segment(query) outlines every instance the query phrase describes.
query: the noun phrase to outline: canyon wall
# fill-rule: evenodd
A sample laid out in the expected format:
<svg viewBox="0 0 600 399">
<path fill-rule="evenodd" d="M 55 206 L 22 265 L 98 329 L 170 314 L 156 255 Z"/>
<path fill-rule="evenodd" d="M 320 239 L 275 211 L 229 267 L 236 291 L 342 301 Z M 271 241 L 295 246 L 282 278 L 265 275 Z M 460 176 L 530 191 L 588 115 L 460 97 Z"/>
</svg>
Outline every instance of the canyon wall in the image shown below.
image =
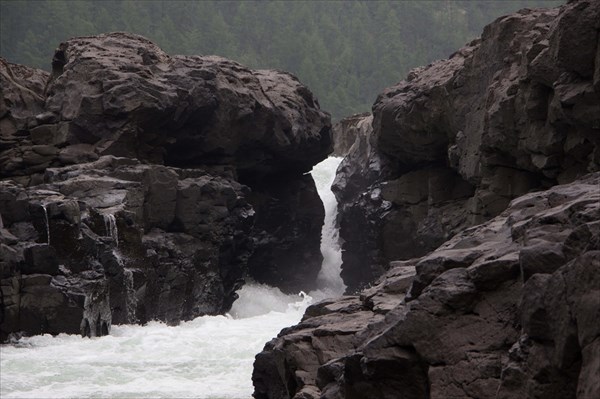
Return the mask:
<svg viewBox="0 0 600 399">
<path fill-rule="evenodd" d="M 156 319 L 174 323 L 207 314 L 221 314 L 229 309 L 246 277 L 277 286 L 288 292 L 313 289 L 322 258 L 319 249 L 324 210 L 308 171 L 331 151 L 331 122 L 310 91 L 292 75 L 275 70 L 251 70 L 235 62 L 215 56 L 170 56 L 144 37 L 123 33 L 69 39 L 55 50 L 51 74 L 0 60 L 1 85 L 0 118 L 0 256 L 2 297 L 2 339 L 15 332 L 36 333 L 81 332 L 86 335 L 106 335 L 112 323 L 133 323 Z"/>
<path fill-rule="evenodd" d="M 498 19 L 484 29 L 482 36 L 446 59 L 412 71 L 405 80 L 383 91 L 373 105 L 373 121 L 369 123 L 370 116 L 354 117 L 334 129 L 346 131 L 345 135 L 358 138 L 343 166 L 334 186 L 340 205 L 340 233 L 344 243 L 344 278 L 350 290 L 360 289 L 382 274 L 390 261 L 423 256 L 463 229 L 483 222 L 499 214 L 513 198 L 533 190 L 540 190 L 571 181 L 600 168 L 600 58 L 598 44 L 599 16 L 596 2 L 576 1 L 561 9 L 527 10 Z M 363 132 L 356 137 L 356 128 Z"/>
<path fill-rule="evenodd" d="M 578 0 L 552 10 L 525 10 L 499 19 L 486 27 L 481 37 L 446 59 L 412 71 L 404 81 L 383 91 L 374 104 L 373 114 L 354 117 L 336 127 L 337 133 L 356 138 L 339 169 L 334 187 L 340 206 L 338 219 L 343 251 L 342 274 L 350 295 L 309 306 L 301 323 L 283 330 L 256 357 L 253 379 L 256 399 L 506 398 L 589 399 L 600 396 L 600 330 L 597 323 L 600 307 L 600 36 L 600 1 Z"/>
</svg>

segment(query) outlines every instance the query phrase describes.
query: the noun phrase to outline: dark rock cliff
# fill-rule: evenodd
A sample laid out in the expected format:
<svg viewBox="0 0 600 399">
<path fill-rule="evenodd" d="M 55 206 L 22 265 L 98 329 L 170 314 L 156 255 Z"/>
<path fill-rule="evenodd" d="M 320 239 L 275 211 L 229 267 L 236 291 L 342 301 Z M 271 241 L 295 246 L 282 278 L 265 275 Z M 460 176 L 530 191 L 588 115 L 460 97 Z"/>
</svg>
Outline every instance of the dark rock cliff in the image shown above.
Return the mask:
<svg viewBox="0 0 600 399">
<path fill-rule="evenodd" d="M 1 61 L 0 136 L 0 255 L 2 299 L 2 340 L 11 332 L 39 333 L 80 332 L 89 335 L 106 335 L 112 323 L 139 322 L 156 319 L 174 323 L 201 315 L 224 313 L 236 298 L 235 292 L 248 277 L 291 291 L 311 289 L 321 264 L 320 233 L 324 212 L 312 180 L 304 174 L 331 151 L 331 122 L 309 90 L 290 74 L 272 70 L 255 71 L 221 57 L 169 56 L 147 39 L 123 32 L 75 39 L 60 44 L 52 62 L 52 74 Z"/>
<path fill-rule="evenodd" d="M 256 399 L 505 398 L 595 398 L 600 396 L 600 330 L 596 321 L 600 315 L 600 45 L 600 1 L 579 0 L 553 10 L 527 10 L 499 19 L 484 29 L 483 36 L 447 59 L 412 71 L 406 80 L 382 92 L 373 106 L 373 114 L 347 120 L 342 133 L 356 138 L 338 171 L 334 189 L 340 203 L 339 220 L 343 251 L 343 277 L 352 295 L 311 305 L 300 324 L 283 330 L 256 358 L 253 377 Z"/>
<path fill-rule="evenodd" d="M 425 257 L 393 262 L 389 271 L 373 286 L 360 294 L 322 302 L 308 308 L 300 324 L 283 330 L 256 358 L 253 378 L 256 399 L 292 398 L 363 399 L 398 398 L 542 398 L 546 399 L 595 398 L 600 394 L 599 371 L 600 328 L 597 321 L 600 304 L 600 173 L 593 173 L 572 183 L 518 197 L 497 217 L 481 225 L 464 230 Z"/>
<path fill-rule="evenodd" d="M 528 192 L 571 181 L 584 174 L 600 169 L 600 75 L 598 37 L 600 13 L 597 1 L 577 1 L 555 10 L 526 10 L 497 20 L 485 28 L 481 37 L 446 59 L 412 71 L 405 80 L 381 93 L 373 106 L 372 132 L 363 144 L 352 148 L 336 183 L 336 194 L 340 203 L 340 235 L 344 241 L 344 277 L 350 290 L 361 288 L 380 275 L 390 261 L 424 255 L 464 228 L 478 224 L 499 214 L 513 198 Z M 355 136 L 353 128 L 368 123 L 366 117 L 346 122 L 346 136 Z M 353 245 L 368 231 L 369 239 L 360 246 Z"/>
</svg>

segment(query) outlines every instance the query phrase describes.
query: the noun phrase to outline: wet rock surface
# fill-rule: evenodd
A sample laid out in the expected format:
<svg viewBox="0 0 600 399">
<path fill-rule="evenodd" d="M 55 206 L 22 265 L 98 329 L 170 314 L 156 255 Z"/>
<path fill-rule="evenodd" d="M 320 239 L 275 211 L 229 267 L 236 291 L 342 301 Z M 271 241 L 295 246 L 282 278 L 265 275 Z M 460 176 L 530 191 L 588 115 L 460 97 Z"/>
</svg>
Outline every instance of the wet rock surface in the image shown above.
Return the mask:
<svg viewBox="0 0 600 399">
<path fill-rule="evenodd" d="M 481 37 L 455 53 L 449 58 L 412 71 L 405 80 L 381 93 L 373 106 L 372 126 L 368 129 L 368 117 L 352 117 L 341 123 L 343 137 L 356 137 L 356 130 L 369 131 L 369 139 L 353 146 L 337 178 L 336 195 L 340 203 L 340 236 L 347 243 L 343 256 L 344 278 L 351 291 L 362 288 L 383 272 L 390 261 L 423 256 L 462 230 L 490 219 L 504 210 L 511 199 L 529 192 L 568 182 L 600 168 L 600 92 L 598 84 L 598 37 L 600 10 L 598 2 L 580 0 L 552 10 L 524 10 L 497 20 L 485 28 Z M 378 170 L 372 167 L 376 158 L 380 160 Z M 362 245 L 352 245 L 365 235 Z"/>
<path fill-rule="evenodd" d="M 312 305 L 298 325 L 283 330 L 256 358 L 253 379 L 257 399 L 506 398 L 594 398 L 600 395 L 599 373 L 600 245 L 600 93 L 598 85 L 600 2 L 578 0 L 553 10 L 525 10 L 499 19 L 485 28 L 482 36 L 445 60 L 412 71 L 406 80 L 384 91 L 373 105 L 373 115 L 354 116 L 339 125 L 336 134 L 355 139 L 339 169 L 333 189 L 339 202 L 338 220 L 343 251 L 342 275 L 351 295 Z"/>
<path fill-rule="evenodd" d="M 256 398 L 466 398 L 593 398 L 599 394 L 597 344 L 600 334 L 596 321 L 600 307 L 600 173 L 594 173 L 571 183 L 516 198 L 500 215 L 481 225 L 464 230 L 425 257 L 392 263 L 388 272 L 374 285 L 360 294 L 322 302 L 309 307 L 301 323 L 283 330 L 256 358 L 253 378 Z"/>
<path fill-rule="evenodd" d="M 171 56 L 143 37 L 124 33 L 70 39 L 56 49 L 50 74 L 1 60 L 0 143 L 0 256 L 2 297 L 2 341 L 12 333 L 80 333 L 90 336 L 107 334 L 112 323 L 139 323 L 157 319 L 173 324 L 202 315 L 227 312 L 248 276 L 292 292 L 311 288 L 321 263 L 319 244 L 324 211 L 311 178 L 304 174 L 331 151 L 331 122 L 309 90 L 289 73 L 267 70 L 255 71 L 221 57 Z M 293 268 L 287 267 L 290 254 L 300 259 Z M 278 225 L 268 221 L 279 214 Z"/>
</svg>

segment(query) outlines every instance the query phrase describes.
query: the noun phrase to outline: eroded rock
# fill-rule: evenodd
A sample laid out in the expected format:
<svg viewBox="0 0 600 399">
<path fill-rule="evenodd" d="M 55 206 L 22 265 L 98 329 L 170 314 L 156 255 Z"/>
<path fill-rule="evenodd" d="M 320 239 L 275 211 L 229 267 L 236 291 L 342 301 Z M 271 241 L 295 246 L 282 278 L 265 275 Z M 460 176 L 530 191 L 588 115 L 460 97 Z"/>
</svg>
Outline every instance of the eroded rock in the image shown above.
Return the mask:
<svg viewBox="0 0 600 399">
<path fill-rule="evenodd" d="M 256 398 L 424 398 L 499 398 L 592 398 L 600 393 L 597 381 L 597 344 L 600 333 L 596 322 L 600 305 L 600 282 L 598 276 L 600 237 L 600 175 L 597 171 L 572 183 L 516 198 L 500 215 L 485 223 L 465 230 L 425 257 L 393 263 L 378 283 L 361 294 L 323 302 L 308 308 L 301 324 L 283 330 L 256 358 L 253 378 Z M 532 275 L 523 266 L 532 263 L 543 265 Z"/>
<path fill-rule="evenodd" d="M 106 334 L 112 323 L 132 323 L 158 319 L 173 324 L 205 314 L 220 314 L 228 310 L 248 275 L 290 291 L 309 290 L 322 262 L 319 247 L 324 210 L 308 171 L 331 151 L 331 122 L 308 88 L 287 72 L 267 70 L 255 71 L 222 57 L 170 56 L 144 37 L 125 33 L 110 34 L 70 39 L 56 48 L 51 74 L 1 61 L 0 148 L 0 246 L 0 260 L 4 302 L 2 336 L 22 330 L 27 333 L 80 331 L 87 336 Z M 23 291 L 21 283 L 39 275 L 52 276 L 27 284 L 53 300 L 39 303 Z M 71 317 L 43 324 L 43 313 L 62 313 Z M 277 215 L 277 224 L 268 221 Z"/>
<path fill-rule="evenodd" d="M 515 14 L 500 18 L 485 28 L 481 37 L 455 53 L 451 57 L 411 71 L 405 80 L 383 91 L 373 106 L 372 132 L 365 144 L 353 146 L 338 174 L 335 193 L 340 204 L 340 236 L 347 243 L 343 256 L 343 277 L 350 290 L 361 288 L 371 282 L 385 270 L 390 261 L 423 256 L 465 228 L 481 223 L 501 213 L 512 199 L 529 192 L 572 181 L 585 174 L 599 170 L 600 93 L 594 79 L 597 59 L 600 12 L 598 2 L 582 0 L 551 10 L 523 10 Z M 368 120 L 351 118 L 344 125 L 348 135 Z M 378 173 L 364 165 L 372 165 L 374 159 L 386 160 Z"/>
</svg>

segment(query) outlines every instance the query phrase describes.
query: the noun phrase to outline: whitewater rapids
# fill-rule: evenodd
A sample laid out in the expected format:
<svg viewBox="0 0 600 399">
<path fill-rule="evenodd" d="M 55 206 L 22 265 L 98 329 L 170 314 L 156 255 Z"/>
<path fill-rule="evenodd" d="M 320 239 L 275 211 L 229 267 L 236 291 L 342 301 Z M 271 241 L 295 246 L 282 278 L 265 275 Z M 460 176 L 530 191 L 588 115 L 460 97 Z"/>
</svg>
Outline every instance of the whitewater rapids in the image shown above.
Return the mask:
<svg viewBox="0 0 600 399">
<path fill-rule="evenodd" d="M 88 339 L 75 335 L 60 334 L 54 337 L 47 335 L 28 337 L 0 347 L 0 398 L 189 398 L 212 399 L 250 399 L 253 391 L 251 378 L 254 356 L 283 328 L 299 322 L 305 309 L 313 300 L 341 294 L 345 288 L 338 273 L 341 261 L 334 224 L 336 207 L 335 199 L 329 189 L 341 158 L 329 158 L 313 168 L 313 176 L 326 210 L 326 217 L 322 238 L 323 265 L 318 281 L 319 290 L 303 295 L 286 295 L 277 289 L 257 284 L 248 284 L 238 291 L 240 297 L 226 316 L 204 316 L 174 327 L 158 322 L 151 322 L 144 326 L 130 325 L 114 325 L 109 336 Z"/>
</svg>

